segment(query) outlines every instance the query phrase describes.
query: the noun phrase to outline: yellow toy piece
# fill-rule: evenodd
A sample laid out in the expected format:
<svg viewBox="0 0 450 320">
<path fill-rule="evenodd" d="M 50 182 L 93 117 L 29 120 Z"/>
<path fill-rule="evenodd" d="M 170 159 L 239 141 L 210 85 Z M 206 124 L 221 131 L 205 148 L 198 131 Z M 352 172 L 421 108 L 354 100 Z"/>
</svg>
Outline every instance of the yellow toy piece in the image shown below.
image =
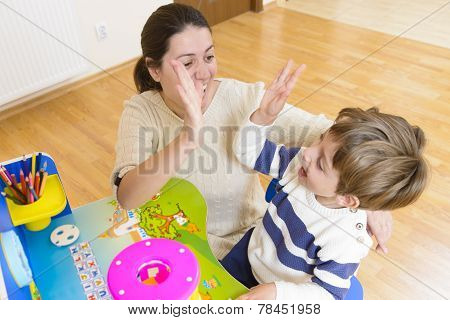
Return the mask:
<svg viewBox="0 0 450 320">
<path fill-rule="evenodd" d="M 12 222 L 15 227 L 24 224 L 29 231 L 40 231 L 46 228 L 50 223 L 52 217 L 62 212 L 65 208 L 67 203 L 67 199 L 61 182 L 57 174 L 53 174 L 48 176 L 44 192 L 41 198 L 32 204 L 22 205 L 18 204 L 9 199 L 6 200 Z M 5 193 L 9 190 L 5 189 Z"/>
</svg>

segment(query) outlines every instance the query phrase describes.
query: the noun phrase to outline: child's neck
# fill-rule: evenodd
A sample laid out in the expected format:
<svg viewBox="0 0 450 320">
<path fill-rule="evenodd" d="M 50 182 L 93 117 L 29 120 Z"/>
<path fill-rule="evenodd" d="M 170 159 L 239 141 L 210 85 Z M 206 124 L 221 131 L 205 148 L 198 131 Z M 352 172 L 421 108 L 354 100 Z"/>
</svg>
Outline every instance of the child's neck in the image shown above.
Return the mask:
<svg viewBox="0 0 450 320">
<path fill-rule="evenodd" d="M 326 197 L 318 195 L 315 195 L 316 199 L 319 203 L 325 207 L 332 209 L 335 209 L 344 208 L 336 202 L 336 197 Z"/>
</svg>

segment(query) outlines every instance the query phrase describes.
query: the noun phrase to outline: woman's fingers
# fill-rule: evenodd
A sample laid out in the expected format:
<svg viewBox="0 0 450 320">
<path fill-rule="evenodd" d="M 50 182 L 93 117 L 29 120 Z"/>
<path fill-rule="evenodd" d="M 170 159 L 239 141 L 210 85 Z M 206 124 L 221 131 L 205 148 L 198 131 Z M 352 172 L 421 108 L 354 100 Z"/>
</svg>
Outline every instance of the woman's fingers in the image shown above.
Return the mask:
<svg viewBox="0 0 450 320">
<path fill-rule="evenodd" d="M 179 79 L 181 84 L 187 84 L 189 83 L 188 78 L 190 78 L 188 74 L 187 75 L 187 71 L 184 67 L 180 62 L 176 60 L 172 60 L 171 63 L 172 66 Z"/>
<path fill-rule="evenodd" d="M 306 67 L 307 66 L 303 64 L 294 71 L 285 79 L 285 83 L 281 86 L 278 89 L 277 93 L 274 97 L 272 101 L 273 105 L 277 107 L 278 108 L 282 108 L 286 102 L 287 99 L 289 95 L 294 87 L 297 80 L 300 75 Z"/>
<path fill-rule="evenodd" d="M 299 67 L 293 72 L 291 74 L 287 80 L 286 84 L 286 88 L 289 94 L 295 85 L 296 82 L 298 78 L 301 74 L 306 68 L 306 66 L 307 65 L 303 64 Z"/>
<path fill-rule="evenodd" d="M 180 95 L 181 99 L 185 105 L 190 105 L 190 100 L 187 95 L 184 89 L 181 85 L 177 84 L 176 86 L 178 94 Z"/>
<path fill-rule="evenodd" d="M 202 88 L 200 83 L 195 85 L 185 67 L 178 61 L 172 59 L 171 64 L 180 82 L 180 85 L 183 90 L 181 91 L 177 86 L 177 89 L 180 94 L 180 96 L 185 104 L 189 106 L 193 104 L 195 105 L 199 104 L 201 93 Z"/>
<path fill-rule="evenodd" d="M 277 81 L 279 83 L 284 83 L 286 78 L 288 75 L 293 63 L 292 59 L 289 59 L 287 63 L 280 74 Z"/>
<path fill-rule="evenodd" d="M 284 68 L 284 67 L 281 69 L 280 69 L 275 77 L 272 81 L 270 85 L 269 84 L 269 88 L 273 87 L 278 83 L 279 79 L 280 76 Z"/>
<path fill-rule="evenodd" d="M 372 233 L 375 237 L 378 243 L 377 248 L 376 247 L 377 252 L 381 252 L 387 254 L 388 251 L 387 246 L 387 242 L 391 236 L 392 232 L 392 214 L 388 211 L 367 211 L 367 230 Z"/>
<path fill-rule="evenodd" d="M 284 81 L 283 80 L 286 76 L 290 69 L 291 67 L 292 61 L 291 58 L 283 68 L 279 70 L 277 74 L 271 83 L 268 88 L 268 90 L 272 90 L 275 91 L 280 88 L 283 84 Z"/>
<path fill-rule="evenodd" d="M 195 84 L 188 72 L 182 64 L 176 60 L 172 60 L 170 63 L 179 81 L 176 85 L 176 89 L 183 104 L 184 110 L 184 114 L 183 118 L 185 127 L 193 129 L 194 134 L 201 128 L 203 118 L 201 108 L 201 95 L 202 85 L 198 80 Z M 200 143 L 201 138 L 197 135 L 191 137 L 198 143 Z"/>
<path fill-rule="evenodd" d="M 192 91 L 192 89 L 195 89 L 193 82 L 190 76 L 185 68 L 180 62 L 176 60 L 172 60 L 171 63 L 174 70 L 177 75 L 177 76 L 180 81 L 181 86 L 185 89 L 186 92 Z"/>
<path fill-rule="evenodd" d="M 268 89 L 274 91 L 278 91 L 279 95 L 287 89 L 290 91 L 294 86 L 297 80 L 300 75 L 304 70 L 307 65 L 303 64 L 293 71 L 294 72 L 289 73 L 293 63 L 292 60 L 289 60 L 283 69 L 279 71 L 279 72 L 275 80 L 273 81 Z"/>
</svg>

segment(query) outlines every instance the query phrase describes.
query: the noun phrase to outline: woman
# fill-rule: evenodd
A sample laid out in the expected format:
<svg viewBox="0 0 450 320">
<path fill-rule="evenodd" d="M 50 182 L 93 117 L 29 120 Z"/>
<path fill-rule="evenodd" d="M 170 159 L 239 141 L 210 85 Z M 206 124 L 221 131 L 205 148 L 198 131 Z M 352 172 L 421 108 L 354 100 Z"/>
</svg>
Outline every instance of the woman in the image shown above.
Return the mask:
<svg viewBox="0 0 450 320">
<path fill-rule="evenodd" d="M 210 27 L 200 12 L 191 7 L 179 4 L 171 4 L 161 7 L 152 14 L 144 26 L 141 36 L 143 55 L 135 67 L 134 78 L 139 94 L 126 101 L 119 127 L 116 149 L 116 162 L 112 177 L 113 188 L 121 205 L 126 209 L 136 208 L 148 200 L 172 177 L 176 176 L 190 181 L 200 190 L 208 205 L 207 233 L 210 246 L 217 258 L 221 259 L 255 222 L 262 217 L 265 210 L 264 194 L 257 174 L 244 169 L 234 156 L 231 147 L 236 129 L 252 111 L 257 108 L 264 92 L 264 83 L 250 84 L 231 79 L 215 79 L 217 67 Z M 332 123 L 323 116 L 314 116 L 292 106 L 286 106 L 283 114 L 276 123 L 278 129 L 270 138 L 286 144 L 308 145 Z M 371 214 L 370 227 L 382 245 L 390 233 L 390 214 Z M 180 81 L 195 86 L 196 95 L 189 94 L 180 85 Z"/>
</svg>

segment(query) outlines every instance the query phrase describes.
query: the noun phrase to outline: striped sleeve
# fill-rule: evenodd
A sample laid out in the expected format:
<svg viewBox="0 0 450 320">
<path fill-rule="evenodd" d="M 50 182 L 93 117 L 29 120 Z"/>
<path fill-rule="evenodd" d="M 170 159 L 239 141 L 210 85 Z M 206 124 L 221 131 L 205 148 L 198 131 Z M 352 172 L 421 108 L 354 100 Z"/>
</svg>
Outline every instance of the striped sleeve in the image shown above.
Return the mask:
<svg viewBox="0 0 450 320">
<path fill-rule="evenodd" d="M 317 284 L 326 290 L 337 300 L 343 300 L 345 297 L 350 287 L 351 282 L 351 278 L 355 273 L 359 266 L 359 263 L 339 263 L 335 261 L 331 260 L 323 262 L 319 258 L 318 264 L 314 270 L 314 275 L 311 279 L 312 282 Z"/>
<path fill-rule="evenodd" d="M 341 300 L 345 298 L 351 285 L 351 279 L 356 273 L 363 258 L 367 256 L 371 246 L 370 236 L 363 230 L 359 233 L 354 233 L 345 228 L 347 235 L 332 234 L 327 245 L 321 247 L 317 254 L 316 265 L 313 271 L 313 275 L 311 281 L 328 291 L 336 300 Z M 357 217 L 354 221 L 361 221 Z M 366 238 L 366 242 L 361 240 Z"/>
<path fill-rule="evenodd" d="M 261 173 L 272 176 L 273 178 L 280 179 L 282 178 L 289 164 L 299 152 L 300 148 L 287 148 L 283 145 L 278 145 L 266 138 L 268 129 L 270 129 L 270 126 L 260 126 L 248 121 L 245 125 L 241 127 L 234 141 L 233 148 L 235 155 L 241 163 Z"/>
<path fill-rule="evenodd" d="M 343 300 L 347 294 L 351 284 L 351 278 L 355 273 L 359 265 L 358 263 L 351 263 L 341 264 L 334 261 L 329 261 L 323 262 L 319 260 L 318 265 L 314 268 L 313 273 L 312 282 L 302 283 L 276 282 L 277 292 L 277 300 L 292 299 L 293 296 L 297 299 L 328 299 Z"/>
</svg>

